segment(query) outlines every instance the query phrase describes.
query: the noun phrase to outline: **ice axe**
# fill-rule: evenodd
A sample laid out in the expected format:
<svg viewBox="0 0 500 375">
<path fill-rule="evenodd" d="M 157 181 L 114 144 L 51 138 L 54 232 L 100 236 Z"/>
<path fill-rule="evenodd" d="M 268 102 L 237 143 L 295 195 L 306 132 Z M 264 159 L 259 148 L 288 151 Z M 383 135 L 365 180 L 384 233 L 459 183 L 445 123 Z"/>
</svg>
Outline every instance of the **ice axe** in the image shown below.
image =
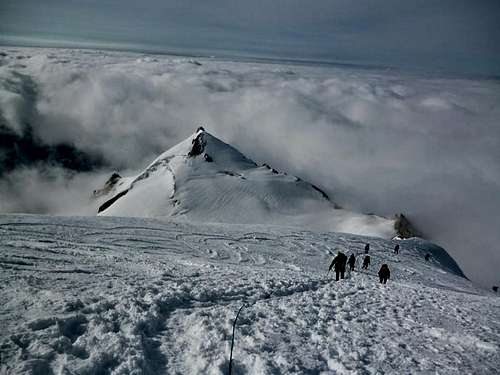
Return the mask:
<svg viewBox="0 0 500 375">
<path fill-rule="evenodd" d="M 235 331 L 236 322 L 243 308 L 247 306 L 247 303 L 244 303 L 239 309 L 233 323 L 232 332 L 231 347 L 230 354 L 230 358 L 228 370 L 228 375 L 232 375 L 232 365 L 233 359 L 232 361 L 234 343 Z"/>
<path fill-rule="evenodd" d="M 331 271 L 333 265 L 332 263 L 328 269 L 327 273 L 325 277 L 328 277 L 330 271 Z"/>
<path fill-rule="evenodd" d="M 332 267 L 329 267 L 327 273 L 325 277 L 326 279 L 328 277 L 329 273 L 330 272 Z"/>
</svg>

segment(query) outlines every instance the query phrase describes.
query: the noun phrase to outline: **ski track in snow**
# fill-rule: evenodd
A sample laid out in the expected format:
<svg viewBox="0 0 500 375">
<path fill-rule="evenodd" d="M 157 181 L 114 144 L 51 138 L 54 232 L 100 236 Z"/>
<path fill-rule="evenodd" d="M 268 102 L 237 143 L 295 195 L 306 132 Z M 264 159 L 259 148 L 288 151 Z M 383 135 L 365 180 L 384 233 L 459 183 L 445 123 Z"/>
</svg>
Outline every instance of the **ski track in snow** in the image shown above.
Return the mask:
<svg viewBox="0 0 500 375">
<path fill-rule="evenodd" d="M 1 358 L 0 373 L 69 374 L 222 374 L 227 372 L 233 319 L 243 303 L 247 304 L 236 323 L 234 374 L 334 374 L 431 373 L 448 374 L 463 373 L 496 374 L 500 360 L 500 299 L 491 293 L 477 288 L 467 280 L 444 270 L 435 261 L 425 262 L 422 242 L 401 241 L 401 254 L 393 255 L 394 241 L 336 233 L 318 233 L 289 228 L 240 225 L 192 224 L 179 221 L 126 218 L 83 218 L 0 215 L 0 286 Z M 339 249 L 358 254 L 358 271 L 365 242 L 371 243 L 372 265 L 367 272 L 356 271 L 337 284 L 326 272 L 332 253 Z M 376 273 L 382 263 L 389 263 L 392 278 L 386 286 L 378 284 Z"/>
</svg>

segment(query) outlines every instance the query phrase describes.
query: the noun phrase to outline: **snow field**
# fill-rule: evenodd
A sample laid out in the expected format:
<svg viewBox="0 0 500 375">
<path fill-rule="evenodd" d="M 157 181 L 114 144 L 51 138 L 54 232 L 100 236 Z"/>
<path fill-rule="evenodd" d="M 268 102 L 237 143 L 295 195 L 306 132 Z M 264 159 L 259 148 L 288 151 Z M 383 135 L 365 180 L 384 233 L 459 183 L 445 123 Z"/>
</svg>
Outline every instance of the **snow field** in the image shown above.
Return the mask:
<svg viewBox="0 0 500 375">
<path fill-rule="evenodd" d="M 185 222 L 127 218 L 80 218 L 37 216 L 0 216 L 1 255 L 0 260 L 0 320 L 2 324 L 0 373 L 69 374 L 225 374 L 228 367 L 232 325 L 237 310 L 245 303 L 236 326 L 233 374 L 286 374 L 469 373 L 494 374 L 500 362 L 500 301 L 495 295 L 480 289 L 451 271 L 453 264 L 430 244 L 419 240 L 400 241 L 401 254 L 392 255 L 393 241 L 335 233 L 318 233 L 282 227 L 189 224 Z M 371 243 L 372 264 L 368 272 L 355 271 L 339 283 L 324 276 L 336 248 L 362 254 L 365 242 Z M 378 283 L 376 273 L 383 262 L 391 267 L 391 280 L 384 286 Z M 432 262 L 424 262 L 423 255 L 429 251 L 434 253 Z"/>
</svg>

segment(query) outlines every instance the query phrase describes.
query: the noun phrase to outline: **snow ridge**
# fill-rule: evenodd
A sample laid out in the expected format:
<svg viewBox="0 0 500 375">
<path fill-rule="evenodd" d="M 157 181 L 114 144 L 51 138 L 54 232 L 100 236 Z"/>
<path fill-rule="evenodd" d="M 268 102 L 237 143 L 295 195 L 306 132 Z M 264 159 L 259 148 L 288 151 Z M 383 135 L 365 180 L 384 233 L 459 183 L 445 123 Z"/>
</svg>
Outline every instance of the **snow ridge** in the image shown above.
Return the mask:
<svg viewBox="0 0 500 375">
<path fill-rule="evenodd" d="M 281 373 L 293 374 L 322 373 L 354 374 L 359 373 L 495 373 L 500 357 L 500 300 L 490 292 L 479 289 L 445 264 L 431 243 L 418 239 L 395 241 L 344 234 L 314 232 L 284 227 L 193 223 L 138 218 L 92 217 L 0 216 L 1 251 L 0 298 L 4 302 L 0 308 L 3 330 L 0 342 L 2 357 L 0 373 L 214 374 L 227 373 L 232 324 L 235 314 L 243 303 L 247 304 L 236 324 L 237 333 L 234 355 L 234 372 L 252 374 Z M 359 268 L 337 283 L 325 274 L 333 253 L 338 249 L 358 255 L 358 263 L 369 241 L 372 266 L 365 272 Z M 391 267 L 391 279 L 387 285 L 378 284 L 376 273 L 383 262 Z M 392 253 L 395 243 L 400 244 L 400 254 Z M 427 263 L 423 256 L 430 251 L 433 255 Z"/>
</svg>

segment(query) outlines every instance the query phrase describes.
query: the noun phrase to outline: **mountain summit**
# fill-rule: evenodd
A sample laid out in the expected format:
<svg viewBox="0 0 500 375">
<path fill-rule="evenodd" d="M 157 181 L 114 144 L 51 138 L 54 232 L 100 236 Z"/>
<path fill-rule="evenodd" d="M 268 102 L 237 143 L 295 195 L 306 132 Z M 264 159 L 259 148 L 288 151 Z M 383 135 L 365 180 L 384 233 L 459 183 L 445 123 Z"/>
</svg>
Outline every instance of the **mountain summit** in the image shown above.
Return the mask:
<svg viewBox="0 0 500 375">
<path fill-rule="evenodd" d="M 136 176 L 123 178 L 116 173 L 106 182 L 105 187 L 94 192 L 100 203 L 98 215 L 115 216 L 163 217 L 184 217 L 192 220 L 208 222 L 223 222 L 249 224 L 269 224 L 299 226 L 316 229 L 386 237 L 393 237 L 398 233 L 394 228 L 395 221 L 377 216 L 361 214 L 339 208 L 326 193 L 317 187 L 296 177 L 281 173 L 266 164 L 259 166 L 236 149 L 207 132 L 201 126 L 194 134 L 162 154 L 141 172 Z"/>
</svg>

